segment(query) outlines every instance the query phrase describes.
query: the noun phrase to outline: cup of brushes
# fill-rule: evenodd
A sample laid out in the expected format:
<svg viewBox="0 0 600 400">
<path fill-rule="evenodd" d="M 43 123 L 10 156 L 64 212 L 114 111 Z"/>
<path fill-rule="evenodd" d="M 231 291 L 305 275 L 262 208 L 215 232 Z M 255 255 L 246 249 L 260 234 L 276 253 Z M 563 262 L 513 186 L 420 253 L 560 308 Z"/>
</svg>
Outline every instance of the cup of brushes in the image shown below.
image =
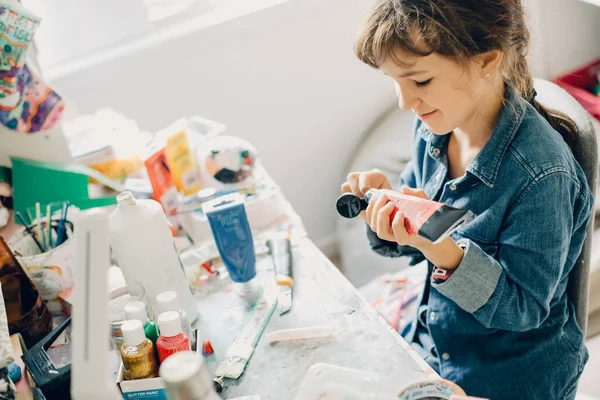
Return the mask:
<svg viewBox="0 0 600 400">
<path fill-rule="evenodd" d="M 20 223 L 24 225 L 25 229 L 22 233 L 14 235 L 7 243 L 38 289 L 43 300 L 47 302 L 53 302 L 59 297 L 68 298 L 72 287 L 74 242 L 72 238 L 74 226 L 67 218 L 68 203 L 63 203 L 58 214 L 57 212 L 53 217 L 51 205 L 46 206 L 45 214 L 41 213 L 42 207 L 37 203 L 36 208 L 36 215 L 35 219 L 30 213 L 26 216 L 17 211 L 17 217 Z M 60 306 L 57 302 L 56 312 L 60 314 Z"/>
</svg>

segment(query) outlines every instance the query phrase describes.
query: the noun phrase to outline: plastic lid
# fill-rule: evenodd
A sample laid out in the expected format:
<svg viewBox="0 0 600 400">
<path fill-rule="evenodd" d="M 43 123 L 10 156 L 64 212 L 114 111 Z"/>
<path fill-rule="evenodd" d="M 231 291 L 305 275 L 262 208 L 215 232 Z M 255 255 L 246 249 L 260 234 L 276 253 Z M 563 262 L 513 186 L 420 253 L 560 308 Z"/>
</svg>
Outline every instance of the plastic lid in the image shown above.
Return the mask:
<svg viewBox="0 0 600 400">
<path fill-rule="evenodd" d="M 212 188 L 205 188 L 203 189 L 202 189 L 196 193 L 196 198 L 199 199 L 204 200 L 209 199 L 215 196 L 216 194 L 216 189 Z"/>
<path fill-rule="evenodd" d="M 182 332 L 181 322 L 179 313 L 175 311 L 166 311 L 159 315 L 158 320 L 159 328 L 161 336 L 168 337 L 172 337 L 177 335 Z"/>
<path fill-rule="evenodd" d="M 138 320 L 144 323 L 148 320 L 146 311 L 146 307 L 144 303 L 140 301 L 134 301 L 125 305 L 124 309 L 126 316 L 127 320 Z"/>
<path fill-rule="evenodd" d="M 181 351 L 170 356 L 161 364 L 160 371 L 160 376 L 167 382 L 182 382 L 195 377 L 201 370 L 203 366 L 203 361 L 202 357 L 199 353 L 191 351 Z"/>
<path fill-rule="evenodd" d="M 124 322 L 121 326 L 122 336 L 123 334 L 124 343 L 128 346 L 137 346 L 143 343 L 146 339 L 146 337 L 143 328 L 142 321 L 134 319 L 129 321 Z"/>
<path fill-rule="evenodd" d="M 131 191 L 124 191 L 117 196 L 117 202 L 119 206 L 129 206 L 136 205 L 136 200 Z"/>
<path fill-rule="evenodd" d="M 357 196 L 351 193 L 346 193 L 341 195 L 338 199 L 336 203 L 336 208 L 338 212 L 342 217 L 349 218 L 354 218 L 360 215 L 361 211 L 366 208 L 367 203 L 363 200 L 363 201 Z M 366 207 L 363 208 L 363 203 Z"/>
<path fill-rule="evenodd" d="M 213 382 L 205 366 L 204 359 L 199 353 L 190 351 L 181 351 L 170 356 L 161 364 L 159 373 L 165 384 L 167 390 L 168 398 L 174 400 L 197 399 L 213 399 L 218 400 L 219 398 L 214 391 L 213 386 Z"/>
<path fill-rule="evenodd" d="M 180 308 L 179 300 L 176 292 L 172 291 L 167 291 L 159 294 L 156 298 L 156 302 L 157 314 L 163 313 L 167 311 L 175 311 L 179 312 Z"/>
</svg>

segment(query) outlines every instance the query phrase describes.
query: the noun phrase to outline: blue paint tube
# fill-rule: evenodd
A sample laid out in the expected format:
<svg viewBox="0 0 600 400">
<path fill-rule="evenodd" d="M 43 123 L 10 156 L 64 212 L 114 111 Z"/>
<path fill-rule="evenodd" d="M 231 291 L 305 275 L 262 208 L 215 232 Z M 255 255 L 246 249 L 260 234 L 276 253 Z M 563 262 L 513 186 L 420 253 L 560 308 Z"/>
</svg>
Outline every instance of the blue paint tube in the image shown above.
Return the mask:
<svg viewBox="0 0 600 400">
<path fill-rule="evenodd" d="M 203 204 L 203 210 L 207 217 L 220 255 L 233 281 L 239 283 L 247 283 L 256 277 L 256 262 L 253 238 L 245 209 L 245 198 L 241 195 L 236 193 L 220 197 Z"/>
</svg>

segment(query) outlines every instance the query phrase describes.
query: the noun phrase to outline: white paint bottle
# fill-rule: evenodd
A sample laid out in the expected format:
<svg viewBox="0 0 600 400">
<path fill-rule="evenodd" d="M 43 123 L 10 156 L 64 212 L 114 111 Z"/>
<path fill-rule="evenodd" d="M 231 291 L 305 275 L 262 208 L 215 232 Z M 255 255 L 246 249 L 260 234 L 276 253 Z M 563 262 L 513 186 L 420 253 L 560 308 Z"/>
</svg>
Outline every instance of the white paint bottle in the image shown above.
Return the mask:
<svg viewBox="0 0 600 400">
<path fill-rule="evenodd" d="M 160 204 L 153 200 L 136 200 L 131 192 L 123 192 L 117 196 L 118 208 L 111 213 L 109 221 L 110 244 L 118 265 L 122 270 L 126 280 L 139 282 L 144 288 L 148 299 L 155 299 L 158 294 L 167 291 L 173 291 L 177 293 L 181 307 L 187 314 L 191 322 L 197 319 L 198 313 L 195 299 L 176 251 L 168 221 Z"/>
</svg>

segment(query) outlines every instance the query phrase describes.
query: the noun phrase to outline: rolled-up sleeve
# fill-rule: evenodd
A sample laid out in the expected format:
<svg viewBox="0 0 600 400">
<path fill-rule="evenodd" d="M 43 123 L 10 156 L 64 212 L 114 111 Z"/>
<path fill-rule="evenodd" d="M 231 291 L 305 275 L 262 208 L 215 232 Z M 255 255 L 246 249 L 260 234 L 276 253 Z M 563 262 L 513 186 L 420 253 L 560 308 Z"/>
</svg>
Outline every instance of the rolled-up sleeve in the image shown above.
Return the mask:
<svg viewBox="0 0 600 400">
<path fill-rule="evenodd" d="M 551 302 L 559 283 L 568 276 L 564 266 L 572 266 L 580 250 L 567 260 L 571 240 L 581 240 L 585 236 L 593 201 L 588 191 L 582 191 L 577 182 L 568 173 L 557 171 L 540 177 L 527 187 L 515 201 L 506 216 L 498 240 L 498 246 L 495 258 L 485 252 L 474 241 L 464 240 L 466 246 L 463 258 L 456 270 L 446 282 L 432 285 L 435 289 L 472 315 L 486 327 L 514 331 L 525 331 L 539 327 L 549 315 Z"/>
</svg>

